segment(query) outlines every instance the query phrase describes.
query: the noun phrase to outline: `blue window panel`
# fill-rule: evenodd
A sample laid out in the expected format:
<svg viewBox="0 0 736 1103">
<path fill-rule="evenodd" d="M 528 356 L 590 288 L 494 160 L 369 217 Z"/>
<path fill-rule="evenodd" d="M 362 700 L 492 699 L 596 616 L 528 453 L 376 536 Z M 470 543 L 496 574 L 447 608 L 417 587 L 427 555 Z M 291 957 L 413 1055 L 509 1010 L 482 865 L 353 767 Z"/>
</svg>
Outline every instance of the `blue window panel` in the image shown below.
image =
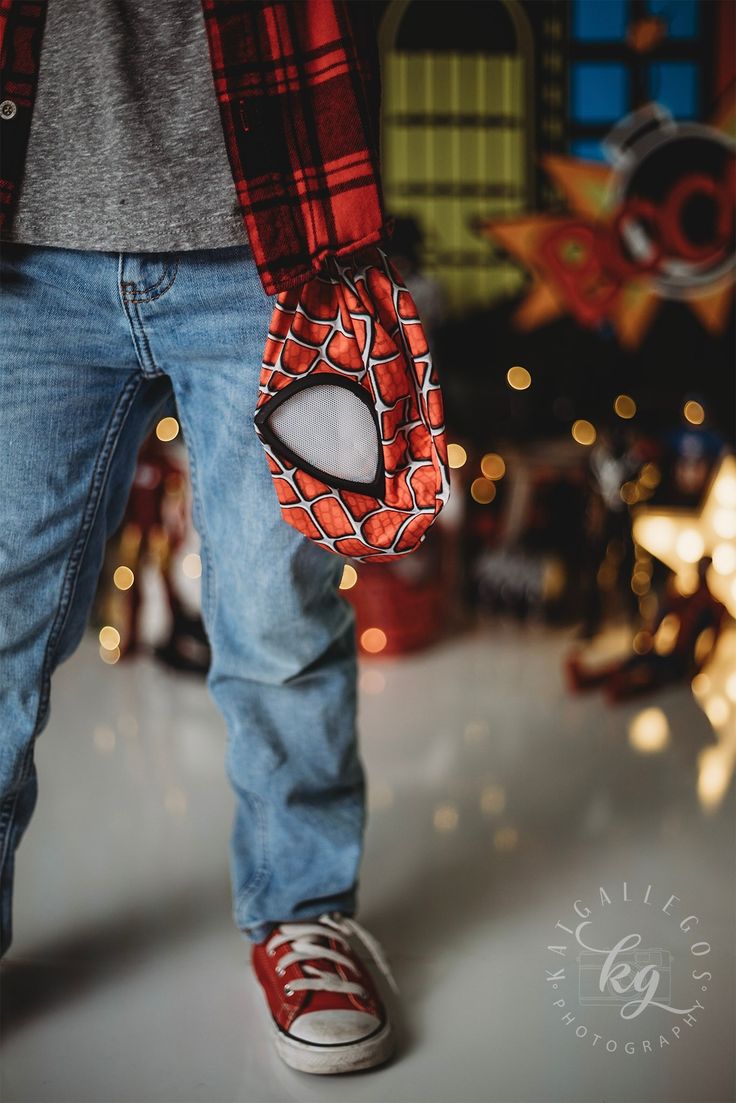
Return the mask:
<svg viewBox="0 0 736 1103">
<path fill-rule="evenodd" d="M 651 14 L 660 16 L 666 21 L 668 29 L 667 36 L 673 39 L 685 39 L 695 37 L 698 31 L 698 0 L 646 0 L 646 6 Z"/>
<path fill-rule="evenodd" d="M 611 41 L 624 38 L 626 33 L 628 10 L 628 0 L 573 0 L 572 9 L 572 33 L 574 38 L 585 41 Z"/>
<path fill-rule="evenodd" d="M 570 142 L 570 155 L 589 161 L 607 162 L 601 143 L 594 139 L 589 139 L 575 139 Z"/>
<path fill-rule="evenodd" d="M 698 68 L 694 63 L 686 62 L 652 62 L 648 68 L 648 83 L 650 97 L 668 108 L 676 119 L 688 119 L 697 118 L 699 114 L 698 75 Z"/>
<path fill-rule="evenodd" d="M 583 123 L 602 123 L 616 121 L 630 110 L 629 74 L 626 67 L 622 64 L 614 62 L 585 62 L 573 64 L 571 68 L 571 115 L 574 120 Z"/>
</svg>

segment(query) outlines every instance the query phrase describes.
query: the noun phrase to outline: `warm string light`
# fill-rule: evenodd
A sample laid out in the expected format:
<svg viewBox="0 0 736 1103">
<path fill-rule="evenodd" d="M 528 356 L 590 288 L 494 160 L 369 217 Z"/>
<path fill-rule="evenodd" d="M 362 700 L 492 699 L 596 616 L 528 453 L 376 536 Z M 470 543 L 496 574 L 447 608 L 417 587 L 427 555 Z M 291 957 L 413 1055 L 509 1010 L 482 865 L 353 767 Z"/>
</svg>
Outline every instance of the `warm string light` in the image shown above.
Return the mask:
<svg viewBox="0 0 736 1103">
<path fill-rule="evenodd" d="M 102 627 L 99 632 L 98 638 L 99 642 L 99 655 L 103 662 L 109 665 L 113 665 L 119 660 L 121 652 L 119 647 L 121 640 L 120 633 L 115 627 L 107 625 Z"/>
<path fill-rule="evenodd" d="M 371 627 L 364 630 L 361 635 L 361 645 L 366 652 L 376 654 L 384 650 L 387 644 L 387 637 L 385 632 L 381 629 L 377 627 Z"/>
<path fill-rule="evenodd" d="M 455 830 L 459 822 L 459 813 L 457 807 L 453 804 L 448 802 L 440 805 L 435 808 L 433 816 L 433 823 L 436 830 L 441 833 L 446 833 Z"/>
<path fill-rule="evenodd" d="M 190 553 L 185 556 L 182 561 L 182 571 L 185 577 L 192 579 L 200 578 L 202 573 L 202 568 L 201 557 L 195 553 Z"/>
<path fill-rule="evenodd" d="M 163 442 L 167 442 L 171 441 L 177 437 L 180 431 L 180 427 L 178 421 L 173 417 L 165 417 L 158 422 L 155 431 L 157 438 Z"/>
<path fill-rule="evenodd" d="M 356 584 L 358 580 L 358 573 L 355 567 L 348 563 L 343 566 L 342 576 L 339 585 L 339 589 L 346 590 L 353 588 Z"/>
<path fill-rule="evenodd" d="M 471 484 L 470 491 L 472 499 L 480 504 L 488 504 L 496 497 L 496 487 L 494 482 L 488 478 L 484 477 L 477 477 Z"/>
<path fill-rule="evenodd" d="M 635 635 L 632 642 L 632 648 L 635 653 L 639 655 L 643 655 L 651 651 L 653 640 L 652 633 L 645 629 L 640 629 Z"/>
<path fill-rule="evenodd" d="M 527 389 L 531 386 L 532 378 L 530 373 L 526 368 L 519 366 L 512 366 L 507 373 L 507 380 L 508 384 L 512 389 L 521 391 Z"/>
<path fill-rule="evenodd" d="M 492 817 L 502 814 L 505 809 L 506 805 L 506 794 L 504 789 L 500 785 L 491 783 L 483 787 L 480 797 L 480 809 L 483 816 Z"/>
<path fill-rule="evenodd" d="M 653 566 L 652 557 L 639 545 L 634 542 L 634 565 L 632 573 L 631 586 L 632 591 L 641 598 L 648 593 L 651 587 L 651 581 L 653 570 Z"/>
<path fill-rule="evenodd" d="M 651 621 L 655 618 L 658 608 L 658 600 L 657 595 L 650 591 L 639 597 L 638 605 L 641 618 L 645 621 Z"/>
<path fill-rule="evenodd" d="M 704 422 L 705 416 L 705 412 L 703 406 L 696 401 L 687 401 L 683 408 L 683 417 L 691 424 L 696 425 L 700 425 Z"/>
<path fill-rule="evenodd" d="M 651 707 L 639 712 L 632 720 L 629 726 L 628 736 L 630 745 L 639 752 L 646 754 L 659 753 L 666 748 L 670 740 L 670 730 L 666 715 L 660 708 Z"/>
<path fill-rule="evenodd" d="M 458 469 L 464 466 L 467 461 L 467 452 L 460 444 L 454 443 L 450 443 L 447 448 L 448 458 L 448 466 L 453 469 Z"/>
<path fill-rule="evenodd" d="M 656 464 L 649 462 L 643 465 L 639 475 L 639 484 L 648 490 L 654 490 L 659 484 L 661 480 L 661 474 L 659 469 Z"/>
<path fill-rule="evenodd" d="M 643 465 L 636 479 L 625 482 L 621 487 L 620 496 L 627 505 L 632 506 L 648 500 L 661 480 L 661 475 L 656 465 L 651 462 Z"/>
<path fill-rule="evenodd" d="M 502 479 L 506 472 L 506 465 L 504 460 L 498 453 L 487 453 L 481 459 L 480 466 L 483 476 L 487 479 L 494 481 L 498 481 Z"/>
<path fill-rule="evenodd" d="M 120 635 L 117 629 L 111 626 L 105 626 L 100 629 L 98 638 L 100 645 L 104 650 L 113 651 L 120 646 Z"/>
<path fill-rule="evenodd" d="M 495 850 L 501 853 L 507 853 L 513 851 L 517 847 L 519 839 L 519 832 L 514 826 L 508 825 L 495 830 L 493 837 L 493 845 Z"/>
<path fill-rule="evenodd" d="M 472 480 L 470 486 L 470 496 L 477 504 L 488 504 L 494 500 L 497 492 L 494 484 L 506 475 L 506 464 L 502 456 L 496 453 L 490 452 L 483 455 L 480 462 L 482 475 Z M 453 442 L 448 445 L 448 464 L 451 469 L 459 469 L 465 466 L 468 460 L 467 450 L 460 444 Z M 525 371 L 525 369 L 517 368 L 509 371 Z"/>
<path fill-rule="evenodd" d="M 122 591 L 126 591 L 133 586 L 135 579 L 133 571 L 127 566 L 121 565 L 116 568 L 113 575 L 113 582 L 116 588 Z"/>
<path fill-rule="evenodd" d="M 654 649 L 657 654 L 661 656 L 665 656 L 672 653 L 676 644 L 681 625 L 680 617 L 674 613 L 669 613 L 664 616 L 658 627 L 653 639 Z"/>
<path fill-rule="evenodd" d="M 623 502 L 628 505 L 636 504 L 640 499 L 639 489 L 637 483 L 632 481 L 627 481 L 620 488 L 619 494 Z"/>
<path fill-rule="evenodd" d="M 614 412 L 621 418 L 627 420 L 631 419 L 636 415 L 637 409 L 636 403 L 631 396 L 624 394 L 619 394 L 614 401 Z"/>
<path fill-rule="evenodd" d="M 597 433 L 595 428 L 591 422 L 584 419 L 578 419 L 573 424 L 571 428 L 571 434 L 574 440 L 578 443 L 585 446 L 591 446 L 595 441 L 597 437 Z"/>
</svg>

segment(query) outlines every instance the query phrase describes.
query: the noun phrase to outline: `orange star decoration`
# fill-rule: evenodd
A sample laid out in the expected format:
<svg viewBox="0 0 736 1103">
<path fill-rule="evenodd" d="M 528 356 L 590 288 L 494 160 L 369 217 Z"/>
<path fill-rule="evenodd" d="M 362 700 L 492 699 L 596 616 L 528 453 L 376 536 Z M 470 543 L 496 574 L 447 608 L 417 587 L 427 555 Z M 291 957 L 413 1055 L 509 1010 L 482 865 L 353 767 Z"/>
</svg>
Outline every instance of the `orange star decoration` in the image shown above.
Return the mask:
<svg viewBox="0 0 736 1103">
<path fill-rule="evenodd" d="M 586 328 L 609 323 L 623 347 L 636 348 L 648 328 L 665 294 L 655 282 L 655 271 L 663 255 L 660 247 L 643 262 L 634 260 L 628 247 L 638 232 L 636 222 L 655 224 L 660 214 L 650 202 L 635 200 L 621 204 L 617 194 L 618 172 L 614 167 L 565 156 L 545 155 L 541 165 L 566 198 L 570 215 L 533 214 L 513 219 L 488 219 L 479 223 L 479 233 L 497 242 L 533 274 L 532 287 L 513 318 L 519 329 L 531 330 L 569 312 Z M 733 279 L 730 274 L 706 286 L 701 285 L 685 293 L 686 300 L 708 332 L 721 332 L 727 320 L 733 293 Z M 710 196 L 713 188 L 723 187 L 723 210 L 727 212 L 733 186 L 729 177 L 717 185 L 697 175 L 672 185 L 678 212 L 686 201 L 683 188 L 691 193 L 705 189 Z M 730 116 L 723 112 L 711 128 L 726 134 L 730 127 Z M 661 214 L 671 225 L 674 208 L 665 201 Z"/>
</svg>

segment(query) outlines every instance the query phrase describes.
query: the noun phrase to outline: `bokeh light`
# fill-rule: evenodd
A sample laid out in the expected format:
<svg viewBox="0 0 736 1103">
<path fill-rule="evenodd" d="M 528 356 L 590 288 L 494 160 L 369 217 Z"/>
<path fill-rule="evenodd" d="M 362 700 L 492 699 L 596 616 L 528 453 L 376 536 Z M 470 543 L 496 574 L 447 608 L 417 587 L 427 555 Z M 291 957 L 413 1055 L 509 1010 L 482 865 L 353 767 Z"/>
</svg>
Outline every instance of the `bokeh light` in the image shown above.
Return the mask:
<svg viewBox="0 0 736 1103">
<path fill-rule="evenodd" d="M 502 457 L 496 453 L 487 453 L 482 457 L 480 466 L 483 475 L 488 479 L 496 481 L 502 479 L 506 471 L 506 464 Z"/>
<path fill-rule="evenodd" d="M 180 430 L 179 422 L 173 417 L 165 417 L 158 422 L 155 432 L 158 439 L 164 442 L 170 441 L 176 438 Z"/>
<path fill-rule="evenodd" d="M 699 425 L 703 423 L 705 416 L 704 408 L 700 403 L 691 400 L 685 403 L 683 410 L 683 415 L 688 422 L 694 425 Z"/>
<path fill-rule="evenodd" d="M 456 806 L 451 803 L 443 803 L 435 808 L 433 816 L 433 823 L 436 830 L 442 833 L 452 831 L 458 826 L 459 818 L 459 813 Z"/>
<path fill-rule="evenodd" d="M 643 465 L 639 476 L 639 480 L 642 485 L 648 489 L 653 489 L 657 487 L 661 480 L 661 473 L 656 464 L 649 462 Z"/>
<path fill-rule="evenodd" d="M 595 428 L 591 422 L 584 419 L 578 419 L 573 424 L 571 428 L 571 433 L 574 440 L 581 445 L 590 446 L 595 442 L 597 434 Z"/>
<path fill-rule="evenodd" d="M 467 461 L 467 452 L 460 444 L 454 443 L 450 443 L 447 448 L 448 458 L 448 464 L 450 468 L 455 469 L 462 468 Z"/>
<path fill-rule="evenodd" d="M 483 815 L 491 817 L 501 814 L 505 810 L 506 804 L 506 796 L 504 788 L 494 782 L 483 787 L 480 798 L 480 808 Z"/>
<path fill-rule="evenodd" d="M 727 474 L 721 476 L 716 482 L 714 488 L 714 492 L 716 500 L 720 505 L 736 509 L 736 477 Z"/>
<path fill-rule="evenodd" d="M 378 695 L 384 691 L 386 684 L 386 679 L 383 673 L 376 670 L 368 669 L 361 672 L 359 679 L 359 687 L 360 691 L 373 696 Z"/>
<path fill-rule="evenodd" d="M 384 650 L 387 644 L 387 638 L 386 634 L 382 629 L 375 627 L 364 629 L 360 637 L 361 645 L 366 652 L 371 653 L 378 653 Z"/>
<path fill-rule="evenodd" d="M 514 827 L 509 825 L 500 828 L 494 832 L 493 839 L 493 845 L 496 851 L 503 853 L 512 851 L 517 847 L 519 838 L 518 830 Z"/>
<path fill-rule="evenodd" d="M 713 517 L 713 527 L 717 535 L 725 540 L 731 540 L 736 538 L 736 510 L 722 508 L 715 511 Z"/>
<path fill-rule="evenodd" d="M 101 647 L 108 651 L 113 651 L 120 646 L 120 633 L 114 626 L 103 626 L 99 632 L 99 642 Z"/>
<path fill-rule="evenodd" d="M 666 715 L 660 708 L 650 707 L 638 713 L 631 721 L 628 734 L 630 745 L 639 752 L 647 754 L 660 752 L 666 748 L 670 739 L 670 730 Z"/>
<path fill-rule="evenodd" d="M 113 729 L 105 725 L 100 725 L 94 728 L 93 739 L 95 749 L 102 754 L 109 754 L 114 751 L 116 744 L 116 736 Z"/>
<path fill-rule="evenodd" d="M 200 556 L 195 553 L 189 553 L 182 559 L 182 571 L 187 578 L 194 579 L 200 578 L 202 573 L 202 565 Z"/>
<path fill-rule="evenodd" d="M 116 588 L 122 591 L 126 591 L 133 586 L 135 579 L 133 571 L 126 566 L 122 565 L 114 570 L 113 581 Z"/>
<path fill-rule="evenodd" d="M 496 497 L 496 488 L 494 482 L 488 478 L 480 477 L 473 480 L 470 490 L 471 496 L 473 500 L 480 504 L 488 504 Z"/>
<path fill-rule="evenodd" d="M 515 390 L 524 390 L 529 388 L 532 380 L 530 372 L 526 369 L 520 366 L 512 366 L 507 373 L 507 380 L 510 387 Z"/>
<path fill-rule="evenodd" d="M 622 485 L 619 493 L 622 500 L 629 505 L 635 504 L 640 498 L 639 490 L 635 482 L 629 481 Z"/>
<path fill-rule="evenodd" d="M 637 411 L 636 403 L 631 396 L 624 394 L 619 394 L 614 401 L 614 409 L 616 414 L 623 419 L 630 419 L 634 417 Z"/>
<path fill-rule="evenodd" d="M 356 584 L 358 580 L 358 573 L 356 569 L 353 565 L 346 563 L 343 567 L 342 576 L 339 585 L 339 589 L 346 590 L 353 588 Z"/>
<path fill-rule="evenodd" d="M 676 540 L 675 549 L 678 555 L 687 563 L 697 563 L 704 553 L 705 547 L 703 538 L 699 532 L 695 529 L 690 528 L 685 530 L 680 533 Z"/>
</svg>

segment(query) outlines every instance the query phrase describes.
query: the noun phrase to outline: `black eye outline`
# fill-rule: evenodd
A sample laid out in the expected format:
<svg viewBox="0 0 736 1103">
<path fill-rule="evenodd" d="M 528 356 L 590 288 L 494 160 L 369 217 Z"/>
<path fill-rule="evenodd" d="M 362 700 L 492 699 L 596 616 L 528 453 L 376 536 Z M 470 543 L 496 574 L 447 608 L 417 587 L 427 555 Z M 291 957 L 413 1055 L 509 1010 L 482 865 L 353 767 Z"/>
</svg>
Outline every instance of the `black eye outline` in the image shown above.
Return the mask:
<svg viewBox="0 0 736 1103">
<path fill-rule="evenodd" d="M 257 410 L 254 416 L 254 422 L 263 438 L 276 454 L 334 489 L 344 489 L 381 499 L 385 497 L 385 471 L 382 437 L 377 412 L 367 390 L 353 379 L 329 372 L 317 372 L 292 382 L 275 394 Z M 378 446 L 378 457 L 376 471 L 371 481 L 363 482 L 341 479 L 325 472 L 311 464 L 298 454 L 294 452 L 275 435 L 268 423 L 273 412 L 289 398 L 307 388 L 314 386 L 340 386 L 352 392 L 370 412 L 376 434 Z"/>
</svg>

